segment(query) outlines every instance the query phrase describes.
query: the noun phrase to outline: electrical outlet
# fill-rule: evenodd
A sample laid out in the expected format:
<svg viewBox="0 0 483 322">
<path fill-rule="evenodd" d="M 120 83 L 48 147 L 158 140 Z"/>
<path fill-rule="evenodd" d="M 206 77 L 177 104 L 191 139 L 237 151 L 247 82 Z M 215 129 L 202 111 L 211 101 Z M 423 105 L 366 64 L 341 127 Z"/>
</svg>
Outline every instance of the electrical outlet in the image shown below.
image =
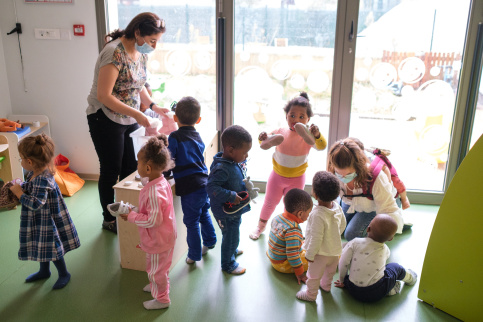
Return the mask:
<svg viewBox="0 0 483 322">
<path fill-rule="evenodd" d="M 51 39 L 49 40 L 56 39 L 60 39 L 60 29 L 50 29 L 40 28 L 36 28 L 34 29 L 35 33 L 35 38 L 38 39 Z"/>
</svg>

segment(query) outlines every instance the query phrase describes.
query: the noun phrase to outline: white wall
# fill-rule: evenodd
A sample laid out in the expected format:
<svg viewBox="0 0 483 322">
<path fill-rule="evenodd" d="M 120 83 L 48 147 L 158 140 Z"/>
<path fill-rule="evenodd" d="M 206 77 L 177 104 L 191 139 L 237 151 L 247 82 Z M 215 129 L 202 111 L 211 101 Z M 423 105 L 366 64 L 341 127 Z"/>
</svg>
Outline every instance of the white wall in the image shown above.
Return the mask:
<svg viewBox="0 0 483 322">
<path fill-rule="evenodd" d="M 0 7 L 0 79 L 0 112 L 6 107 L 6 111 L 15 114 L 43 114 L 49 117 L 51 125 L 51 133 L 56 145 L 56 152 L 64 154 L 71 160 L 71 168 L 76 172 L 84 174 L 99 174 L 98 160 L 89 133 L 85 111 L 87 104 L 86 98 L 92 84 L 94 67 L 98 53 L 95 5 L 94 1 L 75 0 L 73 4 L 62 4 L 40 3 L 27 4 L 22 0 L 0 0 Z M 34 38 L 34 28 L 55 28 L 70 29 L 72 40 L 39 40 Z M 13 34 L 8 36 L 5 34 L 16 26 L 14 3 L 15 2 L 18 20 L 22 25 L 23 32 L 20 36 L 27 92 L 24 88 L 17 36 Z M 85 37 L 73 36 L 73 24 L 84 24 L 86 32 Z"/>
<path fill-rule="evenodd" d="M 9 85 L 6 72 L 6 67 L 4 54 L 2 38 L 0 36 L 0 118 L 5 118 L 8 114 L 12 113 L 10 97 L 9 90 Z M 4 33 L 1 27 L 0 25 L 0 34 Z M 9 31 L 5 31 L 5 33 L 7 32 Z"/>
</svg>

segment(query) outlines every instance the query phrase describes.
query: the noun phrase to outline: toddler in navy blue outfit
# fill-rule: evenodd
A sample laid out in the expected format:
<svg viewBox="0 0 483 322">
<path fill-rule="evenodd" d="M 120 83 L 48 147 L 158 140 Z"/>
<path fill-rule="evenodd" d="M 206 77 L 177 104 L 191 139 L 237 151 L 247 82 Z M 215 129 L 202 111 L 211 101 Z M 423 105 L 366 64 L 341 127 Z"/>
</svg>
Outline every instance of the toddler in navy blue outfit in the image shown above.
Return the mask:
<svg viewBox="0 0 483 322">
<path fill-rule="evenodd" d="M 187 228 L 187 232 L 188 254 L 185 263 L 192 264 L 201 259 L 216 243 L 216 235 L 209 212 L 210 202 L 205 188 L 207 183 L 208 173 L 203 154 L 205 149 L 205 146 L 199 134 L 193 126 L 201 121 L 200 112 L 201 108 L 198 101 L 192 97 L 184 97 L 176 104 L 174 119 L 178 125 L 179 129 L 171 133 L 168 138 L 169 144 L 168 148 L 176 165 L 172 170 L 174 179 L 176 184 L 175 189 L 176 195 L 180 196 L 183 213 L 183 221 Z"/>
</svg>

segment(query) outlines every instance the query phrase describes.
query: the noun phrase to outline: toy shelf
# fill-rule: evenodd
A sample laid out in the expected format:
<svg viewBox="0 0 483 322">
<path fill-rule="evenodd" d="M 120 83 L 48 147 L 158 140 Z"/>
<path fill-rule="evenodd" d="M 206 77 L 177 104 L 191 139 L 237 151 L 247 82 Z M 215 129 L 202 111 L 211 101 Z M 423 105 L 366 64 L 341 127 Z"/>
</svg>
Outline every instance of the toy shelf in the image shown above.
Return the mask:
<svg viewBox="0 0 483 322">
<path fill-rule="evenodd" d="M 47 116 L 43 115 L 10 115 L 6 118 L 13 121 L 19 121 L 20 123 L 28 125 L 30 127 L 30 131 L 24 134 L 20 138 L 16 133 L 10 132 L 0 132 L 0 157 L 2 156 L 6 158 L 0 163 L 0 178 L 5 182 L 10 181 L 17 178 L 24 179 L 23 170 L 19 161 L 20 158 L 17 147 L 19 142 L 23 139 L 30 136 L 44 133 L 50 137 L 50 131 L 49 120 Z M 33 122 L 39 122 L 39 126 L 33 126 Z"/>
</svg>

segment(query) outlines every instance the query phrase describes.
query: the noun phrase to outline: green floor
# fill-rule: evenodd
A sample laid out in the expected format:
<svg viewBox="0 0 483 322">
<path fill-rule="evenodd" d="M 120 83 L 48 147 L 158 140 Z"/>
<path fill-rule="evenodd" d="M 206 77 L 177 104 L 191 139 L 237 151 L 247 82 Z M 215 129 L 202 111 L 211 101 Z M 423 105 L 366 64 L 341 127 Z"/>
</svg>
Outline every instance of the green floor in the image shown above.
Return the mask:
<svg viewBox="0 0 483 322">
<path fill-rule="evenodd" d="M 52 264 L 53 274 L 49 280 L 28 284 L 24 283 L 25 277 L 39 268 L 36 262 L 21 262 L 17 258 L 20 207 L 10 211 L 0 211 L 0 243 L 2 247 L 0 254 L 0 321 L 246 321 L 455 321 L 456 319 L 418 300 L 417 295 L 419 285 L 404 287 L 401 294 L 386 298 L 375 304 L 363 304 L 355 301 L 343 290 L 333 287 L 332 292 L 319 295 L 316 303 L 308 303 L 297 300 L 294 294 L 301 288 L 293 275 L 279 273 L 272 268 L 265 254 L 267 243 L 266 233 L 257 242 L 248 239 L 248 233 L 256 224 L 263 196 L 259 197 L 258 204 L 252 204 L 252 211 L 243 216 L 240 247 L 246 252 L 237 259 L 247 270 L 247 274 L 240 276 L 229 276 L 221 272 L 219 244 L 195 265 L 190 266 L 181 260 L 170 273 L 172 305 L 167 310 L 148 311 L 143 308 L 142 302 L 150 299 L 150 294 L 141 290 L 147 283 L 146 272 L 121 269 L 119 263 L 119 248 L 116 235 L 100 229 L 102 219 L 100 213 L 96 182 L 87 182 L 82 190 L 66 201 L 81 240 L 82 246 L 64 257 L 73 279 L 65 289 L 54 291 L 50 289 L 58 276 Z M 388 244 L 391 250 L 391 259 L 420 274 L 428 240 L 438 207 L 432 206 L 413 205 L 404 216 L 415 224 L 413 230 L 398 236 Z"/>
</svg>

